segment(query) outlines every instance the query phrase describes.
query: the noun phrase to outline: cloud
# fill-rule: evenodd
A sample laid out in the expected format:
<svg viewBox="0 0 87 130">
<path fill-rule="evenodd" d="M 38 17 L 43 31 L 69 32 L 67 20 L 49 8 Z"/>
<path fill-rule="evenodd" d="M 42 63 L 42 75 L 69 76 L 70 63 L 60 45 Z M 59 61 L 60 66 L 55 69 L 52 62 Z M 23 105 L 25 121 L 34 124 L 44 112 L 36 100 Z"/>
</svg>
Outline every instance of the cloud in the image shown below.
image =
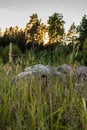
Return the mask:
<svg viewBox="0 0 87 130">
<path fill-rule="evenodd" d="M 87 0 L 0 0 L 0 26 L 4 28 L 8 26 L 18 24 L 16 25 L 24 26 L 29 20 L 29 15 L 30 17 L 33 13 L 37 13 L 39 18 L 40 18 L 43 20 L 41 21 L 46 23 L 46 22 L 51 15 L 56 12 L 58 13 L 62 13 L 64 17 L 65 23 L 66 21 L 66 26 L 69 27 L 72 22 L 74 22 L 78 25 L 81 20 L 83 15 L 86 14 L 87 14 L 87 9 L 86 4 L 87 6 Z"/>
<path fill-rule="evenodd" d="M 20 7 L 18 8 L 25 6 L 29 4 L 29 1 L 27 0 L 6 0 L 8 1 L 4 0 L 0 0 L 0 9 L 3 8 L 16 8 Z"/>
</svg>

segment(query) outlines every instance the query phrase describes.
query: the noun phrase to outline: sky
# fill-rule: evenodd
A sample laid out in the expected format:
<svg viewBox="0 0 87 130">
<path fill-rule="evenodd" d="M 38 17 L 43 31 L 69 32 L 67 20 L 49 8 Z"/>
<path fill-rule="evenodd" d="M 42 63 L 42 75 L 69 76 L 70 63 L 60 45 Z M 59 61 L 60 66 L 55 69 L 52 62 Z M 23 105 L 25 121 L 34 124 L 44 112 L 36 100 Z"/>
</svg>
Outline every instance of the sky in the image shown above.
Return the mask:
<svg viewBox="0 0 87 130">
<path fill-rule="evenodd" d="M 6 28 L 13 27 L 17 25 L 20 28 L 25 28 L 26 24 L 29 22 L 30 18 L 30 17 L 33 13 L 38 14 L 38 18 L 41 19 L 42 22 L 46 24 L 49 17 L 50 16 L 54 14 L 55 12 L 58 13 L 62 13 L 63 17 L 63 19 L 65 22 L 65 30 L 67 31 L 70 27 L 70 25 L 74 22 L 76 26 L 80 24 L 81 21 L 83 16 L 86 15 L 87 15 L 87 0 L 0 0 L 0 27 L 3 32 L 5 29 Z"/>
</svg>

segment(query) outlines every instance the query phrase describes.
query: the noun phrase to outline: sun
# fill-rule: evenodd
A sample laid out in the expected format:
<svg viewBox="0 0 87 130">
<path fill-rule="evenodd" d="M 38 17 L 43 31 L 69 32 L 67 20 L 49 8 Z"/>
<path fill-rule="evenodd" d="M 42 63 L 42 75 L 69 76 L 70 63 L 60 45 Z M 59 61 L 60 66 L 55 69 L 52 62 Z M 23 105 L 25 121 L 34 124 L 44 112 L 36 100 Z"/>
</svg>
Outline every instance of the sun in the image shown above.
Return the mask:
<svg viewBox="0 0 87 130">
<path fill-rule="evenodd" d="M 49 37 L 48 32 L 46 32 L 43 38 L 44 44 L 44 45 L 49 43 Z"/>
</svg>

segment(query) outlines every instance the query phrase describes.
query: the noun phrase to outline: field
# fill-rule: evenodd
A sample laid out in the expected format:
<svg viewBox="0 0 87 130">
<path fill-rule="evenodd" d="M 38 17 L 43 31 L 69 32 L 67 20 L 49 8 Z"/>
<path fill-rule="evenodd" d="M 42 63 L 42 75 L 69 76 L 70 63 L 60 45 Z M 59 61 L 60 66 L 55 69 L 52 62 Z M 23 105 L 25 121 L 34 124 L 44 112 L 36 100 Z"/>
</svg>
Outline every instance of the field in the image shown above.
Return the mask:
<svg viewBox="0 0 87 130">
<path fill-rule="evenodd" d="M 53 79 L 51 78 L 45 79 L 47 80 L 37 78 L 33 78 L 29 80 L 26 82 L 22 80 L 15 84 L 11 84 L 10 81 L 14 75 L 15 75 L 19 72 L 22 71 L 23 67 L 22 65 L 17 66 L 13 65 L 13 66 L 8 64 L 4 65 L 1 62 L 0 67 L 0 130 L 87 130 L 87 110 L 86 106 L 87 92 L 87 85 L 84 85 L 84 87 L 78 86 L 78 88 L 76 89 L 72 78 L 70 74 L 69 77 L 68 75 L 67 80 L 59 80 L 58 77 Z M 38 62 L 32 61 L 31 64 L 34 64 Z"/>
<path fill-rule="evenodd" d="M 17 1 L 11 3 L 11 0 L 9 0 L 7 4 L 0 1 L 0 17 L 3 22 L 0 21 L 0 130 L 87 130 L 87 20 L 86 11 L 79 24 L 80 25 L 75 25 L 75 20 L 73 22 L 71 17 L 76 15 L 77 21 L 80 17 L 77 18 L 82 11 L 82 4 L 81 8 L 77 8 L 75 1 L 76 13 L 69 7 L 73 7 L 73 2 L 67 3 L 65 14 L 69 12 L 66 18 L 67 21 L 69 17 L 69 23 L 63 19 L 63 13 L 54 12 L 52 15 L 48 16 L 48 20 L 44 24 L 41 19 L 46 17 L 45 11 L 48 12 L 51 6 L 52 2 L 51 1 L 47 7 L 47 3 L 45 6 L 39 1 L 34 1 L 31 5 L 31 2 L 21 2 L 21 4 Z M 38 71 L 38 67 L 33 73 L 35 74 L 31 77 L 27 71 L 28 77 L 27 81 L 23 77 L 15 81 L 15 76 L 21 72 L 23 72 L 25 68 L 36 64 L 49 65 L 43 68 L 47 71 L 41 74 L 42 70 L 38 72 L 39 74 L 35 73 L 36 70 Z M 12 25 L 14 21 L 20 22 L 20 26 L 21 25 L 26 15 L 30 15 L 25 27 L 21 28 L 17 25 Z M 58 67 L 65 64 L 69 65 L 72 71 L 64 72 L 58 70 Z M 59 10 L 59 7 L 65 8 L 66 2 L 62 7 L 61 3 L 57 4 L 58 3 L 54 0 L 52 7 L 53 12 L 53 4 L 55 7 L 59 6 L 55 11 Z M 43 12 L 42 18 L 38 18 L 36 11 L 39 13 Z M 9 20 L 9 25 L 3 32 L 1 27 L 5 27 L 5 21 L 6 23 L 6 27 Z M 31 8 L 35 10 L 32 15 L 29 14 Z M 72 23 L 66 31 L 66 26 L 72 21 Z M 38 4 L 41 10 L 35 8 Z M 84 68 L 79 71 L 77 70 L 80 68 Z M 82 3 L 78 1 L 77 5 Z M 80 13 L 78 14 L 79 9 L 81 9 Z M 44 7 L 44 12 L 41 6 Z M 18 17 L 21 16 L 22 20 Z M 9 18 L 11 14 L 12 18 Z M 74 15 L 70 15 L 73 13 L 74 12 Z M 46 68 L 49 66 L 50 69 Z"/>
</svg>

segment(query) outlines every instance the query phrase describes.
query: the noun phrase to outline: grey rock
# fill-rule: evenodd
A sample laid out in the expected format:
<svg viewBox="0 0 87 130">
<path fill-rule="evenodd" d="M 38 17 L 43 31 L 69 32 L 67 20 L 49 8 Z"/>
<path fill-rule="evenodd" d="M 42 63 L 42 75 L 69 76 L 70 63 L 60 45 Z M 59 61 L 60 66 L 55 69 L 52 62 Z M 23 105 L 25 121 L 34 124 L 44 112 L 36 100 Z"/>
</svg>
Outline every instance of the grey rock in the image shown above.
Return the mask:
<svg viewBox="0 0 87 130">
<path fill-rule="evenodd" d="M 78 78 L 78 82 L 86 82 L 87 80 L 87 67 L 85 66 L 79 66 L 77 69 Z"/>
<path fill-rule="evenodd" d="M 58 67 L 57 66 L 57 71 L 61 72 L 62 73 L 67 74 L 73 70 L 74 69 L 70 66 L 66 64 L 64 64 L 62 65 Z"/>
<path fill-rule="evenodd" d="M 66 80 L 67 82 L 71 73 L 73 82 L 76 82 L 73 84 L 78 83 L 76 84 L 84 83 L 84 81 L 87 81 L 87 67 L 83 66 L 80 66 L 76 69 L 70 66 L 71 65 L 64 64 L 57 67 L 53 66 L 40 64 L 35 64 L 37 65 L 30 66 L 26 68 L 25 68 L 23 72 L 21 72 L 12 78 L 11 83 L 15 83 L 20 80 L 23 79 L 27 79 L 25 80 L 30 79 L 33 77 L 36 77 L 37 76 L 41 78 L 50 77 L 50 78 L 59 77 L 61 81 Z"/>
<path fill-rule="evenodd" d="M 57 76 L 61 77 L 62 75 L 62 73 L 57 71 L 56 67 L 53 67 L 48 65 L 46 66 L 41 64 L 37 64 L 26 68 L 25 68 L 23 72 L 21 72 L 12 79 L 11 82 L 12 83 L 16 82 L 20 79 L 28 79 L 33 76 L 44 77 L 42 78 L 47 77 L 54 76 L 52 77 Z"/>
<path fill-rule="evenodd" d="M 77 69 L 77 73 L 80 74 L 86 74 L 87 76 L 87 67 L 85 66 L 79 66 Z"/>
</svg>

